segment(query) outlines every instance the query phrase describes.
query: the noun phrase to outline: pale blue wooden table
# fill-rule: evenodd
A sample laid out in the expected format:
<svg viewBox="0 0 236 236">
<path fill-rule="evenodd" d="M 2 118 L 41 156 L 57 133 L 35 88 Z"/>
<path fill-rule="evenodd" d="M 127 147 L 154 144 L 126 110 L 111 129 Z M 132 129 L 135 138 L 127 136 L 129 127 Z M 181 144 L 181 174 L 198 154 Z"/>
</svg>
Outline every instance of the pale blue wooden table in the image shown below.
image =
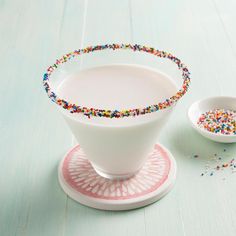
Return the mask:
<svg viewBox="0 0 236 236">
<path fill-rule="evenodd" d="M 195 100 L 212 95 L 235 95 L 236 87 L 236 0 L 198 0 L 161 1 L 121 0 L 117 1 L 103 0 L 49 0 L 0 0 L 0 65 L 1 69 L 0 100 L 1 107 L 0 116 L 0 236 L 7 236 L 61 236 L 111 236 L 130 235 L 141 236 L 152 236 L 156 235 L 169 236 L 236 236 L 236 174 L 223 179 L 222 175 L 200 177 L 201 173 L 207 160 L 215 153 L 222 153 L 225 147 L 224 159 L 236 157 L 236 145 L 228 145 L 213 143 L 203 138 L 193 131 L 189 125 L 186 114 L 187 107 Z M 179 103 L 169 123 L 159 139 L 175 156 L 178 166 L 178 174 L 175 187 L 167 196 L 157 203 L 141 209 L 124 212 L 108 212 L 96 210 L 83 206 L 68 198 L 60 188 L 57 178 L 57 164 L 64 154 L 73 144 L 73 137 L 62 119 L 52 107 L 42 88 L 41 77 L 46 67 L 52 63 L 54 59 L 69 51 L 88 45 L 112 42 L 128 42 L 148 45 L 169 51 L 178 56 L 188 65 L 192 73 L 192 84 L 190 93 Z M 194 153 L 199 153 L 199 158 L 191 158 Z"/>
</svg>

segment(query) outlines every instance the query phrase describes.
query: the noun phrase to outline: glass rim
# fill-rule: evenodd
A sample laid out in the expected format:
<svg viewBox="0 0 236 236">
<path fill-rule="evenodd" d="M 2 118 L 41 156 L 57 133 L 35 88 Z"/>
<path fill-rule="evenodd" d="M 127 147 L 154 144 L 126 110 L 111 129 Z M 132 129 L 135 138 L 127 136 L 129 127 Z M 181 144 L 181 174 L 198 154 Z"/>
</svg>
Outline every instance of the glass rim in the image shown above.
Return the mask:
<svg viewBox="0 0 236 236">
<path fill-rule="evenodd" d="M 43 85 L 46 92 L 51 101 L 55 103 L 71 113 L 79 113 L 89 118 L 92 117 L 119 118 L 122 118 L 131 116 L 135 117 L 136 116 L 148 114 L 171 107 L 173 105 L 187 92 L 190 84 L 190 73 L 187 67 L 182 63 L 180 59 L 167 52 L 158 50 L 151 47 L 144 46 L 136 44 L 107 44 L 103 45 L 91 46 L 81 49 L 79 49 L 64 55 L 59 59 L 58 58 L 53 65 L 49 66 L 46 72 L 43 77 Z M 80 55 L 102 50 L 106 49 L 114 50 L 125 49 L 129 49 L 133 51 L 145 52 L 160 58 L 166 58 L 172 61 L 177 65 L 178 69 L 182 71 L 182 77 L 183 81 L 180 89 L 172 96 L 158 103 L 141 108 L 137 108 L 122 110 L 109 110 L 83 106 L 72 103 L 61 98 L 57 96 L 50 86 L 50 76 L 59 66 Z"/>
</svg>

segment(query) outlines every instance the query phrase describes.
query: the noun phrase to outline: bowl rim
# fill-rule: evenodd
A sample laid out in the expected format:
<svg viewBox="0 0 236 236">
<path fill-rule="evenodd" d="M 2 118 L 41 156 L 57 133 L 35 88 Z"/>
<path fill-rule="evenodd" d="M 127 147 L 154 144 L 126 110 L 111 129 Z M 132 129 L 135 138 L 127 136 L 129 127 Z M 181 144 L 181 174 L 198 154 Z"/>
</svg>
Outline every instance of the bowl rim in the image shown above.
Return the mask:
<svg viewBox="0 0 236 236">
<path fill-rule="evenodd" d="M 132 45 L 130 44 L 106 44 L 104 45 L 90 46 L 85 48 L 76 50 L 72 52 L 66 54 L 56 61 L 53 65 L 49 66 L 46 72 L 43 77 L 43 85 L 48 96 L 53 102 L 72 113 L 80 113 L 90 118 L 91 116 L 111 118 L 121 118 L 130 116 L 134 116 L 143 115 L 161 110 L 170 107 L 178 101 L 187 91 L 189 87 L 190 81 L 190 73 L 186 66 L 176 57 L 169 53 L 155 49 L 151 47 L 142 46 L 137 44 Z M 80 105 L 77 105 L 58 97 L 52 89 L 50 85 L 50 77 L 54 70 L 55 70 L 62 64 L 80 55 L 102 50 L 106 49 L 113 50 L 128 49 L 135 52 L 143 52 L 148 53 L 161 58 L 166 58 L 172 61 L 177 65 L 178 69 L 182 71 L 182 75 L 183 81 L 181 88 L 171 97 L 167 98 L 163 101 L 141 108 L 135 108 L 123 110 L 108 110 L 89 107 L 85 107 Z"/>
<path fill-rule="evenodd" d="M 190 112 L 192 111 L 193 107 L 197 105 L 198 103 L 203 102 L 207 102 L 208 100 L 221 99 L 231 99 L 236 101 L 236 97 L 234 96 L 211 96 L 213 97 L 209 97 L 201 99 L 200 99 L 196 101 L 189 106 L 187 114 L 188 114 L 188 118 L 192 125 L 197 131 L 202 131 L 199 133 L 202 133 L 213 136 L 218 137 L 231 138 L 236 138 L 236 135 L 234 134 L 223 134 L 215 133 L 211 132 L 199 127 L 193 120 L 191 117 Z"/>
</svg>

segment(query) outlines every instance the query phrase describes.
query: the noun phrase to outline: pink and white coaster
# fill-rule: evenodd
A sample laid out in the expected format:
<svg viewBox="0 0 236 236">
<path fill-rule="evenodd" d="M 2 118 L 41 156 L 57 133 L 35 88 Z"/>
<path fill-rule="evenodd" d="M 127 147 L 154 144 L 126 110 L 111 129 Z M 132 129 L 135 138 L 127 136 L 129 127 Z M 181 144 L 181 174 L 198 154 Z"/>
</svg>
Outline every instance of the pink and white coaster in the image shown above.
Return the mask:
<svg viewBox="0 0 236 236">
<path fill-rule="evenodd" d="M 127 210 L 141 207 L 155 202 L 169 192 L 173 186 L 176 175 L 176 163 L 170 152 L 160 144 L 156 144 L 153 150 L 149 155 L 143 167 L 134 177 L 124 180 L 112 180 L 104 178 L 97 174 L 86 157 L 79 145 L 76 146 L 68 152 L 62 161 L 59 167 L 59 181 L 63 190 L 73 199 L 84 205 L 98 209 L 109 210 Z"/>
</svg>

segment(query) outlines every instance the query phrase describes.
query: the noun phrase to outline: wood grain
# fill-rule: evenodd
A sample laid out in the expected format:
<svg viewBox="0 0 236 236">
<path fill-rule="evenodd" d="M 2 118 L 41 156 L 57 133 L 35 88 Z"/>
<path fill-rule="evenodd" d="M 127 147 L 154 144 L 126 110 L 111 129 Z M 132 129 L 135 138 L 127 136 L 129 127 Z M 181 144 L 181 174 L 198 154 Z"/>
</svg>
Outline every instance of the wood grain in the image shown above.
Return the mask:
<svg viewBox="0 0 236 236">
<path fill-rule="evenodd" d="M 235 13 L 236 5 L 234 0 L 228 0 L 227 3 L 220 0 L 179 1 L 129 0 L 112 1 L 106 0 L 53 0 L 49 1 L 43 0 L 36 1 L 22 0 L 0 0 L 0 59 L 1 71 L 0 102 L 1 106 L 0 117 L 0 158 L 1 162 L 0 181 L 0 236 L 54 236 L 94 236 L 122 235 L 133 236 L 175 235 L 182 236 L 236 236 L 236 194 L 235 190 L 236 176 L 231 176 L 224 181 L 216 177 L 202 178 L 200 174 L 207 160 L 215 153 L 220 153 L 227 159 L 236 155 L 236 146 L 213 143 L 201 137 L 191 129 L 186 116 L 187 107 L 194 101 L 204 97 L 216 95 L 235 95 L 236 81 L 236 44 Z M 110 212 L 100 211 L 83 206 L 68 198 L 60 188 L 57 179 L 57 165 L 65 153 L 75 142 L 74 138 L 53 105 L 49 102 L 42 87 L 41 78 L 46 67 L 58 57 L 67 52 L 83 46 L 112 42 L 129 42 L 149 45 L 169 51 L 178 56 L 188 65 L 192 73 L 191 92 L 178 104 L 172 117 L 158 140 L 171 150 L 177 160 L 178 168 L 178 175 L 175 188 L 164 198 L 158 202 L 147 207 L 132 211 L 120 212 Z M 135 63 L 147 64 L 167 71 L 180 83 L 176 68 L 164 63 L 147 58 L 134 58 Z M 85 56 L 81 61 L 82 68 L 92 65 Z M 201 157 L 197 160 L 190 157 L 197 152 Z M 227 148 L 227 154 L 223 153 L 223 148 Z"/>
</svg>

